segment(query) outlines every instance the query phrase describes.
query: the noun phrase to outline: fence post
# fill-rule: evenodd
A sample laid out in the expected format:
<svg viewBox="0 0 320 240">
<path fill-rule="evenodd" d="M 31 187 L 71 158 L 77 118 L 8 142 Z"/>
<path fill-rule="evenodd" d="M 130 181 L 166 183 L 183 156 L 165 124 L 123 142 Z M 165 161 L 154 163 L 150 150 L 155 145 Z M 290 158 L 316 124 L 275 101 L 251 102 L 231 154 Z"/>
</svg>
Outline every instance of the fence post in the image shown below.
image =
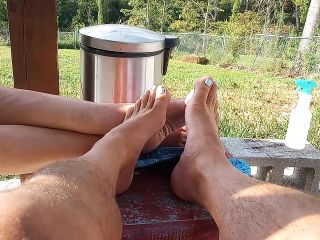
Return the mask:
<svg viewBox="0 0 320 240">
<path fill-rule="evenodd" d="M 73 32 L 73 41 L 74 49 L 76 49 L 76 27 Z"/>
<path fill-rule="evenodd" d="M 226 45 L 227 47 L 226 41 L 226 37 L 224 33 L 223 35 L 223 51 L 226 51 Z"/>
</svg>

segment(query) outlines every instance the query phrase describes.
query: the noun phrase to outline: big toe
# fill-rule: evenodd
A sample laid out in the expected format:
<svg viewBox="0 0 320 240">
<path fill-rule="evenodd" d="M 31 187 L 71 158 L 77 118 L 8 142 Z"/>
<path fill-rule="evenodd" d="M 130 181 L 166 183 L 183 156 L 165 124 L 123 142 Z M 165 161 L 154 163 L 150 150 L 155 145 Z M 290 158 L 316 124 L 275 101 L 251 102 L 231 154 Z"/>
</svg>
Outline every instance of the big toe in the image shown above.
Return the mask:
<svg viewBox="0 0 320 240">
<path fill-rule="evenodd" d="M 218 92 L 218 86 L 216 82 L 217 81 L 213 81 L 212 85 L 209 92 L 207 100 L 207 105 L 211 107 L 212 105 L 216 104 L 218 96 L 217 94 Z"/>
<path fill-rule="evenodd" d="M 158 111 L 165 111 L 166 113 L 171 97 L 169 93 L 164 86 L 160 85 L 159 85 L 156 90 L 156 94 L 155 99 L 154 106 L 153 108 Z"/>
<path fill-rule="evenodd" d="M 190 103 L 197 105 L 206 106 L 210 91 L 214 83 L 214 82 L 211 77 L 203 77 L 196 82 L 194 92 L 192 98 L 190 99 Z"/>
</svg>

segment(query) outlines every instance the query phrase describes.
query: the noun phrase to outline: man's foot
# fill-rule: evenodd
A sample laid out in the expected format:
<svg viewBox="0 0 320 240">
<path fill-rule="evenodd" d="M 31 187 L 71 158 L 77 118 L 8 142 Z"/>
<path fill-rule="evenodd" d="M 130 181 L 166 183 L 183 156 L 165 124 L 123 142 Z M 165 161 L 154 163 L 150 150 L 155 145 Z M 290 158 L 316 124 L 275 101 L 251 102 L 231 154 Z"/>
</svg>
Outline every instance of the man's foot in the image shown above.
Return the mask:
<svg viewBox="0 0 320 240">
<path fill-rule="evenodd" d="M 229 164 L 225 156 L 225 151 L 218 134 L 218 128 L 217 124 L 218 118 L 217 107 L 218 109 L 217 90 L 218 88 L 215 82 L 208 76 L 197 81 L 193 96 L 187 101 L 186 112 L 186 123 L 188 134 L 185 150 L 180 159 L 172 174 L 171 181 L 174 192 L 182 199 L 192 201 L 198 201 L 201 194 L 200 181 L 208 174 L 206 169 L 212 169 L 210 166 L 214 165 L 214 169 L 218 171 L 222 169 L 225 165 Z"/>
<path fill-rule="evenodd" d="M 136 102 L 135 106 L 129 109 L 126 115 L 124 123 L 113 129 L 95 145 L 93 149 L 99 149 L 101 157 L 102 156 L 111 158 L 109 163 L 118 167 L 110 166 L 117 169 L 111 171 L 119 171 L 119 176 L 116 182 L 117 182 L 116 193 L 118 194 L 127 190 L 131 184 L 134 170 L 138 157 L 143 147 L 150 138 L 163 129 L 166 119 L 167 110 L 170 100 L 170 94 L 166 91 L 164 87 L 160 86 L 152 92 L 147 92 Z"/>
<path fill-rule="evenodd" d="M 181 146 L 180 138 L 179 140 L 176 135 L 176 130 L 181 128 L 185 123 L 185 107 L 186 107 L 184 99 L 177 99 L 171 101 L 169 105 L 167 110 L 166 121 L 164 127 L 158 132 L 148 140 L 143 149 L 143 152 L 149 152 L 153 150 L 159 146 L 167 137 L 168 139 L 169 145 L 163 144 L 163 146 Z M 155 87 L 151 91 L 147 91 L 141 98 L 146 98 L 155 99 Z"/>
<path fill-rule="evenodd" d="M 182 107 L 185 105 L 189 104 L 188 103 L 192 98 L 194 94 L 194 90 L 192 90 L 185 99 L 180 99 L 171 101 L 171 103 L 168 108 L 167 122 L 172 122 L 171 126 L 174 126 L 170 129 L 173 129 L 178 126 L 184 124 L 185 124 L 185 118 L 180 117 L 182 116 L 180 115 L 185 113 L 185 108 Z M 186 143 L 187 137 L 187 130 L 186 126 L 182 126 L 184 127 L 177 128 L 171 133 L 162 141 L 160 146 L 167 147 L 184 147 Z M 214 108 L 213 110 L 215 113 L 213 117 L 217 125 L 219 125 L 218 103 L 214 104 Z M 185 104 L 183 105 L 182 100 Z M 172 113 L 176 115 L 169 114 Z"/>
</svg>

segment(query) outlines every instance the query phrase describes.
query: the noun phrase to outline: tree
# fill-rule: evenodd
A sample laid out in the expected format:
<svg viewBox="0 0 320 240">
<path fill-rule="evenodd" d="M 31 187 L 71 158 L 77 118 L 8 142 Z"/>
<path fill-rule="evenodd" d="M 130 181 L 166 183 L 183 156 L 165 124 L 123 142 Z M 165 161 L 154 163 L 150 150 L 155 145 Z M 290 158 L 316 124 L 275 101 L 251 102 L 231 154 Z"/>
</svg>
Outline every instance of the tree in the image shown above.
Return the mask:
<svg viewBox="0 0 320 240">
<path fill-rule="evenodd" d="M 156 31 L 160 31 L 164 32 L 168 31 L 171 23 L 179 18 L 181 12 L 179 12 L 178 8 L 182 9 L 180 4 L 180 6 L 177 5 L 178 0 L 134 0 L 130 0 L 126 9 L 123 9 L 121 12 L 125 14 L 128 19 L 129 24 L 147 28 Z"/>
<path fill-rule="evenodd" d="M 171 29 L 181 31 L 195 31 L 199 32 L 208 33 L 211 27 L 210 23 L 218 20 L 218 13 L 223 12 L 228 16 L 229 12 L 223 10 L 220 6 L 227 6 L 231 4 L 231 0 L 219 0 L 221 1 L 215 0 L 188 0 L 186 1 L 181 1 L 179 6 L 181 6 L 181 13 L 178 19 L 171 24 Z"/>
<path fill-rule="evenodd" d="M 165 22 L 166 14 L 166 0 L 163 0 L 162 12 L 162 16 L 161 27 L 160 32 L 163 33 L 164 26 Z"/>
<path fill-rule="evenodd" d="M 98 14 L 98 6 L 97 1 L 87 0 L 77 0 L 78 5 L 77 12 L 73 19 L 72 26 L 72 27 L 76 28 L 80 28 L 80 27 L 93 25 L 97 24 Z"/>
<path fill-rule="evenodd" d="M 248 11 L 249 9 L 250 1 L 249 0 L 245 0 L 245 11 Z"/>
<path fill-rule="evenodd" d="M 308 64 L 308 56 L 311 50 L 312 37 L 313 37 L 317 28 L 319 24 L 320 10 L 320 0 L 311 0 L 307 17 L 306 22 L 303 29 L 302 38 L 300 42 L 296 59 L 294 67 L 294 70 L 299 73 L 304 69 L 308 68 L 310 64 L 309 62 Z"/>
<path fill-rule="evenodd" d="M 67 30 L 72 26 L 73 18 L 76 16 L 78 8 L 78 4 L 77 1 L 73 0 L 57 0 L 57 10 L 58 26 L 60 30 Z"/>
<path fill-rule="evenodd" d="M 106 17 L 105 4 L 105 0 L 98 0 L 98 24 L 102 24 L 106 23 Z"/>
<path fill-rule="evenodd" d="M 296 16 L 299 18 L 300 22 L 301 23 L 305 23 L 307 17 L 310 1 L 311 0 L 293 0 L 293 2 L 296 8 L 294 14 L 299 16 Z"/>
<path fill-rule="evenodd" d="M 238 13 L 240 13 L 241 9 L 241 0 L 234 0 L 232 11 L 232 15 L 234 15 Z"/>
<path fill-rule="evenodd" d="M 6 0 L 0 0 L 0 28 L 6 28 L 8 24 L 7 13 L 7 5 Z"/>
<path fill-rule="evenodd" d="M 314 35 L 317 28 L 319 24 L 320 10 L 320 0 L 311 0 L 304 28 L 302 36 L 303 39 L 301 41 L 299 47 L 299 52 L 303 52 L 308 50 L 310 45 L 310 41 L 311 39 Z"/>
<path fill-rule="evenodd" d="M 101 24 L 119 23 L 124 21 L 126 20 L 126 16 L 122 13 L 122 9 L 128 8 L 128 0 L 98 0 L 98 23 Z"/>
<path fill-rule="evenodd" d="M 138 26 L 143 27 L 147 27 L 148 17 L 149 13 L 148 15 L 149 10 L 148 7 L 148 2 L 147 2 L 144 0 L 130 0 L 129 3 L 129 7 L 125 9 L 122 9 L 122 13 L 123 13 L 129 18 L 128 22 L 129 24 Z"/>
</svg>

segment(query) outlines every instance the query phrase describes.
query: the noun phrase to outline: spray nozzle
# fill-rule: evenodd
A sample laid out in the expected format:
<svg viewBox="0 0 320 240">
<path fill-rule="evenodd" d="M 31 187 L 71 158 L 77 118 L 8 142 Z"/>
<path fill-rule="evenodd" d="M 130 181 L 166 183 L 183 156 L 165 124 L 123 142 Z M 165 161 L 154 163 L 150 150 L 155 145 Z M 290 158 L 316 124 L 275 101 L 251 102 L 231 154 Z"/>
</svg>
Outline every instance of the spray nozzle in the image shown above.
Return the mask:
<svg viewBox="0 0 320 240">
<path fill-rule="evenodd" d="M 312 89 L 317 87 L 317 86 L 316 82 L 315 82 L 311 80 L 306 80 L 298 79 L 300 80 L 295 80 L 295 82 L 298 86 L 297 91 L 299 92 L 303 92 L 307 94 L 311 95 L 312 91 Z"/>
</svg>

